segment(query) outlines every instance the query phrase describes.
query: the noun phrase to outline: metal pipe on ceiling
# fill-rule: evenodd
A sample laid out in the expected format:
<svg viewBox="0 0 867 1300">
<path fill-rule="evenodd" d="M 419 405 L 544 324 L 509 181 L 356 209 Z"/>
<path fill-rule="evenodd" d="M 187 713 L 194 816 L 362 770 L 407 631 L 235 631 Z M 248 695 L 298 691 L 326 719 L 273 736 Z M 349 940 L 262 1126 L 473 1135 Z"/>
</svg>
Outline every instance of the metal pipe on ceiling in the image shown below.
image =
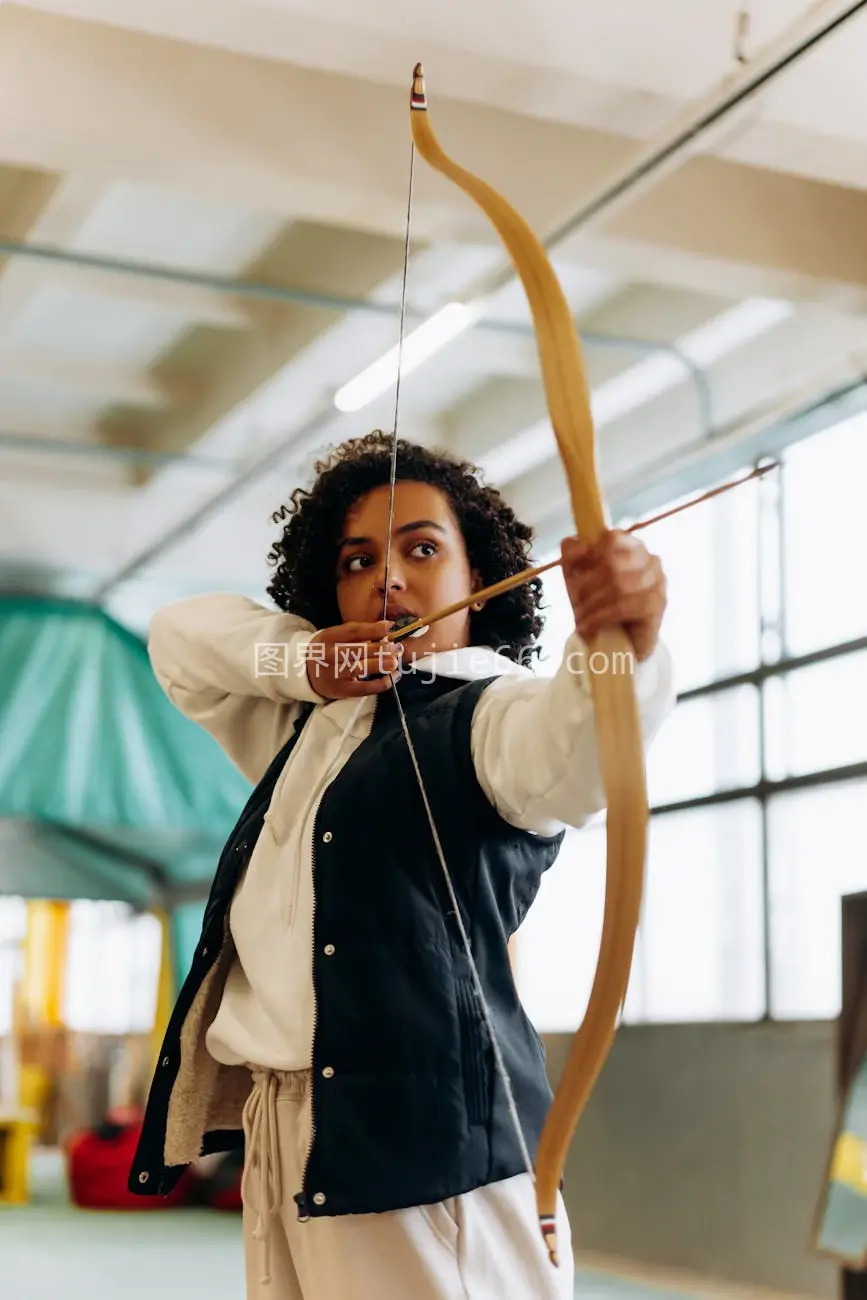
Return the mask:
<svg viewBox="0 0 867 1300">
<path fill-rule="evenodd" d="M 0 256 L 63 265 L 106 274 L 117 274 L 187 287 L 223 296 L 253 299 L 345 313 L 358 312 L 397 319 L 401 305 L 352 296 L 331 294 L 289 285 L 276 285 L 256 280 L 234 278 L 156 263 L 142 262 L 37 243 L 0 239 Z M 712 406 L 709 382 L 705 373 L 675 345 L 655 340 L 581 328 L 581 336 L 585 347 L 636 352 L 640 354 L 666 354 L 676 360 L 696 390 L 698 407 L 704 427 L 709 431 L 712 426 Z M 533 325 L 484 317 L 473 327 L 488 332 L 534 337 Z M 409 319 L 423 320 L 427 314 L 408 304 L 406 314 Z M 34 445 L 33 450 L 48 450 Z"/>
<path fill-rule="evenodd" d="M 141 262 L 82 252 L 56 246 L 0 239 L 0 256 L 38 261 L 174 284 L 228 297 L 247 298 L 345 313 L 359 312 L 395 319 L 400 313 L 400 304 L 310 290 L 295 286 L 271 284 L 263 281 L 234 278 L 156 263 Z M 652 353 L 666 351 L 681 357 L 675 346 L 660 341 L 582 329 L 582 338 L 591 346 L 608 347 Z M 534 336 L 533 324 L 500 320 L 485 316 L 473 328 L 491 332 Z M 429 313 L 407 304 L 406 315 L 408 319 L 423 320 Z"/>
<path fill-rule="evenodd" d="M 281 286 L 255 280 L 239 279 L 158 263 L 150 263 L 63 248 L 58 246 L 0 239 L 0 255 L 71 266 L 84 270 L 112 273 L 193 288 L 217 294 L 340 311 L 355 310 L 392 317 L 399 309 L 398 305 L 307 290 L 290 286 Z M 420 312 L 407 307 L 407 315 L 422 316 Z"/>
<path fill-rule="evenodd" d="M 686 154 L 738 109 L 788 71 L 867 7 L 867 0 L 818 0 L 772 41 L 714 87 L 699 103 L 688 106 L 678 120 L 654 141 L 639 146 L 631 159 L 584 200 L 578 211 L 543 240 L 548 251 L 553 250 L 571 236 L 619 210 L 625 202 L 660 181 L 685 159 Z M 161 535 L 100 585 L 94 599 L 102 600 L 123 582 L 175 546 L 255 480 L 266 474 L 296 448 L 298 439 L 305 439 L 326 421 L 326 415 L 316 415 L 302 430 L 277 444 L 239 477 L 237 491 L 230 483 Z M 486 278 L 476 289 L 483 297 L 514 281 L 516 275 L 510 266 Z"/>
<path fill-rule="evenodd" d="M 289 285 L 276 285 L 261 281 L 234 278 L 156 263 L 150 263 L 81 252 L 56 246 L 0 239 L 0 256 L 40 261 L 184 286 L 228 297 L 248 298 L 345 313 L 356 312 L 395 318 L 400 314 L 400 304 L 383 302 L 370 298 L 331 294 Z M 698 370 L 674 345 L 657 340 L 582 329 L 582 340 L 590 347 L 610 348 L 650 353 L 666 351 L 688 367 Z M 534 337 L 533 325 L 484 317 L 473 328 L 494 333 L 506 333 Z M 407 304 L 406 317 L 422 321 L 429 314 Z"/>
<path fill-rule="evenodd" d="M 38 454 L 59 457 L 65 456 L 124 461 L 129 463 L 155 465 L 184 464 L 197 468 L 230 473 L 236 470 L 237 462 L 227 458 L 209 457 L 200 453 L 163 451 L 137 446 L 128 446 L 61 438 L 44 437 L 8 431 L 0 431 L 0 450 L 29 455 Z"/>
</svg>

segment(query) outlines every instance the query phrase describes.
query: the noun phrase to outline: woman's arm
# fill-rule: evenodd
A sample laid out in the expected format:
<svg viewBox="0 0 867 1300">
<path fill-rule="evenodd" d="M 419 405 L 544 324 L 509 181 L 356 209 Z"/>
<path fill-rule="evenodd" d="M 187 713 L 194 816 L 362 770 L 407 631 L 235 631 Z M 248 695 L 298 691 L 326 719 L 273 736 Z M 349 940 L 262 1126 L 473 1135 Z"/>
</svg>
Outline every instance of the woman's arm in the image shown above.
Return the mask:
<svg viewBox="0 0 867 1300">
<path fill-rule="evenodd" d="M 527 679 L 506 675 L 490 683 L 474 713 L 472 736 L 473 757 L 478 778 L 489 799 L 509 824 L 540 834 L 554 834 L 565 826 L 579 827 L 605 807 L 605 796 L 599 763 L 591 689 L 591 670 L 584 647 L 576 633 L 568 638 L 560 668 L 552 679 Z M 674 706 L 675 696 L 671 655 L 661 642 L 648 659 L 634 665 L 634 678 L 645 745 L 649 744 Z"/>
<path fill-rule="evenodd" d="M 315 630 L 309 622 L 292 615 L 269 610 L 237 594 L 207 594 L 175 602 L 156 612 L 151 623 L 148 649 L 155 676 L 171 701 L 186 716 L 210 732 L 249 781 L 256 783 L 289 735 L 303 701 L 320 702 L 322 697 L 313 690 L 307 674 L 308 646 Z"/>
</svg>

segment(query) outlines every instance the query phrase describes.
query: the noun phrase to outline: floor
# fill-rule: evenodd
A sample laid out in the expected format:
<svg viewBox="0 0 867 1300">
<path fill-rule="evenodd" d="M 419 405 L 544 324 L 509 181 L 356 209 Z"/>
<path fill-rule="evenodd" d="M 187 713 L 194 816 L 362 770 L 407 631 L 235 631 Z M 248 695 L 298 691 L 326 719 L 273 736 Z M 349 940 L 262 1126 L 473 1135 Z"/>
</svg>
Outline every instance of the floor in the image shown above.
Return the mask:
<svg viewBox="0 0 867 1300">
<path fill-rule="evenodd" d="M 143 1300 L 243 1300 L 244 1291 L 239 1219 L 235 1216 L 193 1209 L 149 1214 L 82 1212 L 67 1204 L 56 1160 L 41 1154 L 33 1164 L 33 1204 L 27 1207 L 0 1209 L 0 1297 L 19 1300 Z M 576 1280 L 576 1296 L 582 1300 L 691 1300 L 686 1292 L 671 1292 L 626 1281 L 605 1273 L 582 1270 Z"/>
</svg>

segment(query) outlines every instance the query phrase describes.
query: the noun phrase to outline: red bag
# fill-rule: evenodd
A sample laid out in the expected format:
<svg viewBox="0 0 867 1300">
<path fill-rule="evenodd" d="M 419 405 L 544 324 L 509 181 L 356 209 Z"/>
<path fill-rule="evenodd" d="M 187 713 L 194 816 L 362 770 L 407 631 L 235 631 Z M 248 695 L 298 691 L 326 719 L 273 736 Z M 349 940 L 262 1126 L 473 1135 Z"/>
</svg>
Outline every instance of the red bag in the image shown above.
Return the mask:
<svg viewBox="0 0 867 1300">
<path fill-rule="evenodd" d="M 177 1207 L 188 1202 L 193 1177 L 185 1170 L 174 1190 L 166 1196 L 138 1197 L 128 1190 L 127 1183 L 142 1126 L 140 1121 L 128 1124 L 107 1122 L 100 1127 L 72 1135 L 65 1145 L 69 1193 L 74 1204 L 82 1208 L 105 1209 L 156 1210 Z"/>
</svg>

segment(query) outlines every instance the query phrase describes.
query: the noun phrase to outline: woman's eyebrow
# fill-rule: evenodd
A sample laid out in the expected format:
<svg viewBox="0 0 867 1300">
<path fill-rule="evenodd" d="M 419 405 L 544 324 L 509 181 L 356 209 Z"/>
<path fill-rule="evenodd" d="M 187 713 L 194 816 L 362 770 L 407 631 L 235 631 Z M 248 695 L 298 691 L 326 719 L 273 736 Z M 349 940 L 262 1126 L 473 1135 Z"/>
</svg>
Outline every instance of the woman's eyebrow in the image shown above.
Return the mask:
<svg viewBox="0 0 867 1300">
<path fill-rule="evenodd" d="M 400 535 L 424 528 L 433 529 L 445 535 L 447 531 L 445 527 L 433 520 L 421 519 L 403 525 L 395 531 Z M 371 544 L 373 539 L 366 536 L 351 536 L 341 540 L 339 547 L 342 551 L 343 547 Z"/>
</svg>

